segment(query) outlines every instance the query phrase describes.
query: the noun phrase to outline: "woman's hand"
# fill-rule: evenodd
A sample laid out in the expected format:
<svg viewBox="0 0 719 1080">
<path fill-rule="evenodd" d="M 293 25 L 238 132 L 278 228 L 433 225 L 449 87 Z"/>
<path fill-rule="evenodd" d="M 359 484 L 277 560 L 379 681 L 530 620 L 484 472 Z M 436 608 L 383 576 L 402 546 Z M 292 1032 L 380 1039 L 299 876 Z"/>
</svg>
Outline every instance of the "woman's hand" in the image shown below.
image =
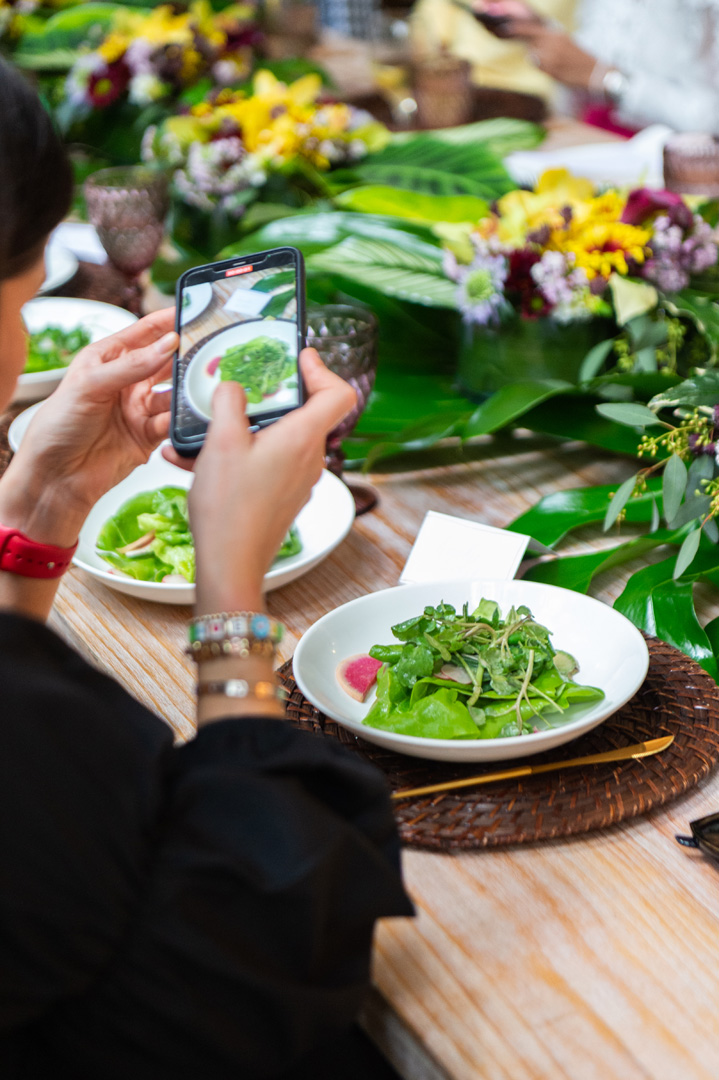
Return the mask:
<svg viewBox="0 0 719 1080">
<path fill-rule="evenodd" d="M 174 308 L 150 315 L 122 331 L 85 348 L 75 358 L 62 382 L 30 425 L 19 450 L 0 483 L 0 522 L 20 529 L 33 539 L 69 547 L 75 540 L 86 515 L 100 497 L 142 463 L 167 435 L 169 420 L 169 392 L 155 392 L 154 385 L 170 376 L 172 356 L 179 342 L 174 331 Z"/>
<path fill-rule="evenodd" d="M 543 26 L 528 25 L 516 36 L 527 43 L 530 58 L 535 65 L 548 75 L 564 85 L 577 89 L 588 90 L 591 85 L 592 74 L 597 63 L 596 58 L 586 52 L 577 45 L 569 35 Z"/>
<path fill-rule="evenodd" d="M 239 384 L 230 381 L 219 384 L 213 399 L 213 420 L 195 468 L 195 479 L 188 501 L 197 557 L 197 610 L 202 613 L 230 610 L 258 610 L 262 606 L 262 582 L 286 533 L 319 478 L 324 465 L 326 436 L 355 405 L 355 393 L 349 384 L 326 369 L 314 349 L 304 349 L 300 356 L 300 366 L 309 397 L 305 405 L 252 435 L 245 414 L 245 396 Z M 162 451 L 170 461 L 183 463 L 169 446 Z"/>
</svg>

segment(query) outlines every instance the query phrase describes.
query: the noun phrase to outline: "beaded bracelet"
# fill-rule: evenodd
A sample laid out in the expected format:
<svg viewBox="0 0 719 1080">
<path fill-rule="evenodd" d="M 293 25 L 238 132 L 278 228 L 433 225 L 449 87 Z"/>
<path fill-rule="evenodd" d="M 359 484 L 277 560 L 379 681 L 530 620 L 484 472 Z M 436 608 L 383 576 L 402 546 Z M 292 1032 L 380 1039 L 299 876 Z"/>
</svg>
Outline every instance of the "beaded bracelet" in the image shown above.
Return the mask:
<svg viewBox="0 0 719 1080">
<path fill-rule="evenodd" d="M 251 656 L 260 656 L 271 660 L 275 659 L 276 647 L 271 640 L 259 640 L 243 637 L 232 637 L 206 642 L 194 642 L 186 649 L 186 653 L 198 663 L 227 656 L 236 656 L 245 660 Z"/>
<path fill-rule="evenodd" d="M 282 640 L 284 629 L 282 624 L 263 613 L 251 612 L 224 612 L 216 614 L 201 616 L 193 619 L 190 624 L 188 633 L 190 645 L 235 638 L 244 638 L 262 641 L 268 640 L 276 644 Z"/>
<path fill-rule="evenodd" d="M 214 680 L 198 683 L 196 688 L 198 696 L 213 695 L 220 695 L 234 699 L 244 699 L 248 697 L 254 697 L 259 701 L 270 701 L 275 700 L 284 705 L 287 697 L 286 691 L 281 687 L 270 681 L 259 681 L 251 683 L 243 679 L 229 679 L 225 680 Z"/>
</svg>

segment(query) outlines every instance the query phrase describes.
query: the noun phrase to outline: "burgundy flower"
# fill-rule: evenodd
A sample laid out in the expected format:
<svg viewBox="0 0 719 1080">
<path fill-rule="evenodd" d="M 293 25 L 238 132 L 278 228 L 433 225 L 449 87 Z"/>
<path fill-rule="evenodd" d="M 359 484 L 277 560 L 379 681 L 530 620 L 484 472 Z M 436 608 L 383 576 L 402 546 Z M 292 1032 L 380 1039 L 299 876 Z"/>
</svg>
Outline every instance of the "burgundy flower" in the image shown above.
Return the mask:
<svg viewBox="0 0 719 1080">
<path fill-rule="evenodd" d="M 673 223 L 684 229 L 690 228 L 693 222 L 693 214 L 680 195 L 666 190 L 656 190 L 645 188 L 635 189 L 630 193 L 621 218 L 622 222 L 637 226 L 642 224 L 652 217 L 660 213 L 666 213 Z"/>
<path fill-rule="evenodd" d="M 93 106 L 97 108 L 105 108 L 118 99 L 127 89 L 130 79 L 130 71 L 125 62 L 121 60 L 106 67 L 102 70 L 91 73 L 88 82 L 87 91 L 88 97 Z"/>
<path fill-rule="evenodd" d="M 535 251 L 525 248 L 513 250 L 508 256 L 509 270 L 505 285 L 505 294 L 510 303 L 526 318 L 535 318 L 549 314 L 551 306 L 539 290 L 531 274 L 532 267 L 541 260 L 541 255 Z"/>
</svg>

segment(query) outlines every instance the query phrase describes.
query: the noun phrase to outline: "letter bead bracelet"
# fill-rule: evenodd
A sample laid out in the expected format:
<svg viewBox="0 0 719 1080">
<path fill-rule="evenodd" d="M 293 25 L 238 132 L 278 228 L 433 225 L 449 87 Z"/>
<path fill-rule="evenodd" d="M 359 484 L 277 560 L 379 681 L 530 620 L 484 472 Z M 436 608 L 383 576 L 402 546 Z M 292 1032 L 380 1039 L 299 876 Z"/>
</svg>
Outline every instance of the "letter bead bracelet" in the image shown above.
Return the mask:
<svg viewBox="0 0 719 1080">
<path fill-rule="evenodd" d="M 282 640 L 284 629 L 282 624 L 263 613 L 249 612 L 224 612 L 195 618 L 191 621 L 188 632 L 189 642 L 186 652 L 198 662 L 208 659 L 224 656 L 234 655 L 246 658 L 253 654 L 274 658 L 277 644 Z"/>
</svg>

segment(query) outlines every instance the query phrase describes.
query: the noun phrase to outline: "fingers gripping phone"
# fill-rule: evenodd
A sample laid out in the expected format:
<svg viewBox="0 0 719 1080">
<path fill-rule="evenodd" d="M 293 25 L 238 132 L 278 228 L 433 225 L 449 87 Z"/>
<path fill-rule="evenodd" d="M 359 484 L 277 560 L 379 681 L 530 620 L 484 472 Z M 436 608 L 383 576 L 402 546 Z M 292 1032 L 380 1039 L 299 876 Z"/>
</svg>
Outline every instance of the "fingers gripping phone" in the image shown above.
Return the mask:
<svg viewBox="0 0 719 1080">
<path fill-rule="evenodd" d="M 195 456 L 202 447 L 212 413 L 212 397 L 219 382 L 230 380 L 240 383 L 245 390 L 248 418 L 253 428 L 263 427 L 304 403 L 304 390 L 298 363 L 305 336 L 305 288 L 303 259 L 299 249 L 283 247 L 193 268 L 182 275 L 176 286 L 176 329 L 181 340 L 174 363 L 170 434 L 173 446 L 183 456 Z"/>
</svg>

